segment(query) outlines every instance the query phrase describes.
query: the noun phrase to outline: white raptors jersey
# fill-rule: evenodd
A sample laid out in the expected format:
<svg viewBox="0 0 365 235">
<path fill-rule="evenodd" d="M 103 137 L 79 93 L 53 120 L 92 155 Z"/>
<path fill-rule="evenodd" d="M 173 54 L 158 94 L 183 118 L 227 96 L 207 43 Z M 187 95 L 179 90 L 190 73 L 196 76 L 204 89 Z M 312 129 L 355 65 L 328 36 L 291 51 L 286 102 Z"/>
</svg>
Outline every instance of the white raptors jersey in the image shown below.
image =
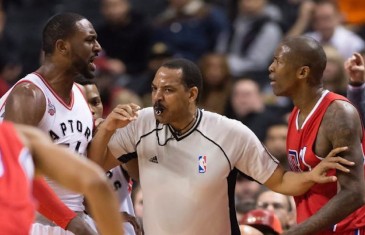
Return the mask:
<svg viewBox="0 0 365 235">
<path fill-rule="evenodd" d="M 130 195 L 130 186 L 120 166 L 118 166 L 114 168 L 107 172 L 107 175 L 111 182 L 113 186 L 115 191 L 116 191 L 120 206 L 119 209 L 120 212 L 126 212 L 130 215 L 135 216 L 133 205 Z M 135 232 L 133 227 L 130 223 L 126 222 L 124 224 L 124 231 L 125 235 L 135 235 Z"/>
<path fill-rule="evenodd" d="M 69 105 L 63 102 L 40 75 L 36 73 L 32 73 L 17 82 L 15 86 L 20 83 L 29 82 L 37 86 L 43 93 L 46 99 L 46 110 L 38 126 L 42 130 L 46 133 L 53 139 L 54 143 L 64 145 L 81 155 L 86 156 L 86 149 L 92 137 L 93 120 L 89 107 L 80 89 L 74 84 L 72 90 L 71 97 L 71 101 Z M 83 196 L 65 189 L 50 179 L 46 179 L 50 186 L 63 202 L 73 211 L 84 211 L 83 200 Z M 0 100 L 0 115 L 2 120 L 5 110 L 5 105 L 6 99 L 11 90 L 9 90 Z"/>
<path fill-rule="evenodd" d="M 143 194 L 143 226 L 147 235 L 198 235 L 202 234 L 217 235 L 239 234 L 237 222 L 233 216 L 235 210 L 232 202 L 234 196 L 232 186 L 237 178 L 231 176 L 235 167 L 263 184 L 272 174 L 277 167 L 278 163 L 267 151 L 255 135 L 245 126 L 240 122 L 206 111 L 198 110 L 195 124 L 188 132 L 179 136 L 170 126 L 157 123 L 152 108 L 145 108 L 140 111 L 138 119 L 124 128 L 118 129 L 109 143 L 109 147 L 114 156 L 118 158 L 137 156 L 139 163 L 140 181 Z"/>
</svg>

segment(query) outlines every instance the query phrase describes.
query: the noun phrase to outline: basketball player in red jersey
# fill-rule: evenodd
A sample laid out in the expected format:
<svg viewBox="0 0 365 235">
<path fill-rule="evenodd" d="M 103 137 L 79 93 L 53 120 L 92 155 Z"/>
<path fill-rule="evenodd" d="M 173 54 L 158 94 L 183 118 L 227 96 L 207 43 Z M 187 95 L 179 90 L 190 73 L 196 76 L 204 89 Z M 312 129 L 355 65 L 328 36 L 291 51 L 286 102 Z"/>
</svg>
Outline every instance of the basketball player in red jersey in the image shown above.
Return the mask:
<svg viewBox="0 0 365 235">
<path fill-rule="evenodd" d="M 275 53 L 273 62 L 269 67 L 271 85 L 276 96 L 288 96 L 293 102 L 295 106 L 290 116 L 287 140 L 287 156 L 291 170 L 298 172 L 311 171 L 334 148 L 341 146 L 349 146 L 348 150 L 339 154 L 346 159 L 356 163 L 348 174 L 333 171 L 328 173 L 338 176 L 338 182 L 319 185 L 315 185 L 303 195 L 295 197 L 297 212 L 297 219 L 298 225 L 284 233 L 297 235 L 308 234 L 339 234 L 344 235 L 365 234 L 365 207 L 364 156 L 363 152 L 364 142 L 364 133 L 359 114 L 356 109 L 346 98 L 323 89 L 322 82 L 322 76 L 327 61 L 326 56 L 320 44 L 313 39 L 306 37 L 286 38 L 278 47 Z"/>
<path fill-rule="evenodd" d="M 122 235 L 123 231 L 118 210 L 117 200 L 102 170 L 94 164 L 74 155 L 73 153 L 65 148 L 56 145 L 36 128 L 20 125 L 13 124 L 9 122 L 4 122 L 0 124 L 0 230 L 2 234 L 12 235 L 19 234 L 29 234 L 30 228 L 34 219 L 35 207 L 32 192 L 33 177 L 41 174 L 45 174 L 67 188 L 84 194 L 88 199 L 89 205 L 95 220 L 96 220 L 101 234 L 106 234 L 113 235 L 118 234 Z M 84 176 L 80 178 L 80 173 Z"/>
</svg>

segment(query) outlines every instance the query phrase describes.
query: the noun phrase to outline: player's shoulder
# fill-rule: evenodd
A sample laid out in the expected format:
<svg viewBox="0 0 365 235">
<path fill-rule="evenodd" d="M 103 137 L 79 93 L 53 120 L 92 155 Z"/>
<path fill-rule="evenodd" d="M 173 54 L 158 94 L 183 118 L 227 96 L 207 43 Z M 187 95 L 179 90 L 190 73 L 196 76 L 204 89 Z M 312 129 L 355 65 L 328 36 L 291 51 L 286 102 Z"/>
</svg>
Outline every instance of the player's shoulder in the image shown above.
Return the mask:
<svg viewBox="0 0 365 235">
<path fill-rule="evenodd" d="M 338 100 L 334 100 L 328 107 L 326 111 L 326 117 L 330 119 L 336 119 L 340 116 L 346 117 L 350 117 L 349 118 L 355 115 L 357 116 L 358 111 L 357 110 L 354 105 L 347 100 L 343 100 L 339 99 Z"/>
<path fill-rule="evenodd" d="M 358 111 L 351 103 L 346 100 L 340 100 L 334 100 L 328 107 L 321 123 L 322 127 L 326 128 L 327 132 L 332 132 L 332 129 L 339 131 L 340 129 L 345 130 L 351 131 L 351 130 L 355 131 L 356 129 L 361 128 L 361 120 L 360 115 Z"/>
<path fill-rule="evenodd" d="M 12 88 L 12 92 L 18 92 L 20 89 L 22 92 L 26 92 L 25 95 L 28 92 L 42 92 L 42 90 L 39 85 L 42 81 L 40 77 L 37 75 L 33 73 L 27 75 L 18 81 Z"/>
</svg>

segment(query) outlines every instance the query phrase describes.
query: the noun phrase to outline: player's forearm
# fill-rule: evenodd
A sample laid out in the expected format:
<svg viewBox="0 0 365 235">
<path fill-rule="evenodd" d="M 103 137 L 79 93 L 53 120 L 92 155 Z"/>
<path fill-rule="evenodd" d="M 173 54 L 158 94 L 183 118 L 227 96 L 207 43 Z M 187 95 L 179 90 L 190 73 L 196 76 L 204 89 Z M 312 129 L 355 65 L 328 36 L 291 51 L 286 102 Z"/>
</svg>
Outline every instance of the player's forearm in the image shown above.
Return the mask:
<svg viewBox="0 0 365 235">
<path fill-rule="evenodd" d="M 95 179 L 87 186 L 86 190 L 85 195 L 89 203 L 89 207 L 94 218 L 97 223 L 99 231 L 103 235 L 110 234 L 117 235 L 123 235 L 123 227 L 121 221 L 121 216 L 118 210 L 119 207 L 114 193 L 106 180 L 98 178 L 100 179 Z"/>
<path fill-rule="evenodd" d="M 63 204 L 61 200 L 57 197 L 44 180 L 45 179 L 41 178 L 34 181 L 33 194 L 38 201 L 39 205 L 38 211 L 43 215 L 50 220 L 55 222 L 59 226 L 65 229 L 71 220 L 72 219 L 77 216 L 75 212 L 71 211 L 68 207 Z"/>
<path fill-rule="evenodd" d="M 325 205 L 315 214 L 302 223 L 292 228 L 288 231 L 282 234 L 285 235 L 308 235 L 316 233 L 321 231 L 325 229 L 330 229 L 334 225 L 339 222 L 357 209 L 363 205 L 363 200 L 360 193 L 354 192 L 352 191 L 342 190 Z"/>
<path fill-rule="evenodd" d="M 106 130 L 108 129 L 104 128 L 103 124 L 101 124 L 98 129 L 97 133 L 96 134 L 93 138 L 89 147 L 88 154 L 88 158 L 96 163 L 100 166 L 103 167 L 104 164 L 106 160 L 106 152 L 107 146 L 112 135 L 113 135 L 114 131 Z"/>
</svg>

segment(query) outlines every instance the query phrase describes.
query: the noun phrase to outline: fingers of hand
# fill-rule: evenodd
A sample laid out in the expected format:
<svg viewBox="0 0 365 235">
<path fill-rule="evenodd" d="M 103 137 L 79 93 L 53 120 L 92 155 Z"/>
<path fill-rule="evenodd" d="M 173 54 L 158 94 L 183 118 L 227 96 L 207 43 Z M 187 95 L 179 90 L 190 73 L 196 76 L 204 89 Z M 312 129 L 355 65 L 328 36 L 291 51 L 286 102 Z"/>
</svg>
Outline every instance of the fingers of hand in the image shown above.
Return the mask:
<svg viewBox="0 0 365 235">
<path fill-rule="evenodd" d="M 326 163 L 325 168 L 326 170 L 331 169 L 336 169 L 346 173 L 350 172 L 350 170 L 344 166 L 353 166 L 355 163 L 351 161 L 349 161 L 341 157 L 337 156 L 336 157 L 333 157 L 327 158 L 324 160 L 325 165 Z"/>
<path fill-rule="evenodd" d="M 129 120 L 131 121 L 136 119 L 138 115 L 137 114 L 135 108 L 129 105 L 118 105 L 117 107 L 113 109 L 113 113 L 114 113 L 118 115 L 117 118 L 123 120 Z"/>
<path fill-rule="evenodd" d="M 337 170 L 339 170 L 343 172 L 347 172 L 346 173 L 350 172 L 350 170 L 344 166 L 337 162 L 338 163 L 333 163 L 331 168 L 333 168 Z"/>
<path fill-rule="evenodd" d="M 330 157 L 334 157 L 335 156 L 339 153 L 347 150 L 349 148 L 346 146 L 344 147 L 339 147 L 332 149 L 330 153 L 328 154 L 326 158 Z"/>
<path fill-rule="evenodd" d="M 130 104 L 130 105 L 132 108 L 134 112 L 136 112 L 141 109 L 141 107 L 133 103 Z"/>
<path fill-rule="evenodd" d="M 335 176 L 325 176 L 322 182 L 323 183 L 327 183 L 336 182 L 337 181 L 337 177 Z"/>
<path fill-rule="evenodd" d="M 364 63 L 364 60 L 361 54 L 357 53 L 354 53 L 353 57 L 355 58 L 356 64 L 361 65 L 365 64 Z"/>
<path fill-rule="evenodd" d="M 351 71 L 356 72 L 357 71 L 361 71 L 359 72 L 364 71 L 364 66 L 362 65 L 356 65 L 351 67 Z"/>
<path fill-rule="evenodd" d="M 344 158 L 337 156 L 335 157 L 334 157 L 330 160 L 333 162 L 335 162 L 342 165 L 351 166 L 355 165 L 355 162 L 350 161 Z"/>
</svg>

